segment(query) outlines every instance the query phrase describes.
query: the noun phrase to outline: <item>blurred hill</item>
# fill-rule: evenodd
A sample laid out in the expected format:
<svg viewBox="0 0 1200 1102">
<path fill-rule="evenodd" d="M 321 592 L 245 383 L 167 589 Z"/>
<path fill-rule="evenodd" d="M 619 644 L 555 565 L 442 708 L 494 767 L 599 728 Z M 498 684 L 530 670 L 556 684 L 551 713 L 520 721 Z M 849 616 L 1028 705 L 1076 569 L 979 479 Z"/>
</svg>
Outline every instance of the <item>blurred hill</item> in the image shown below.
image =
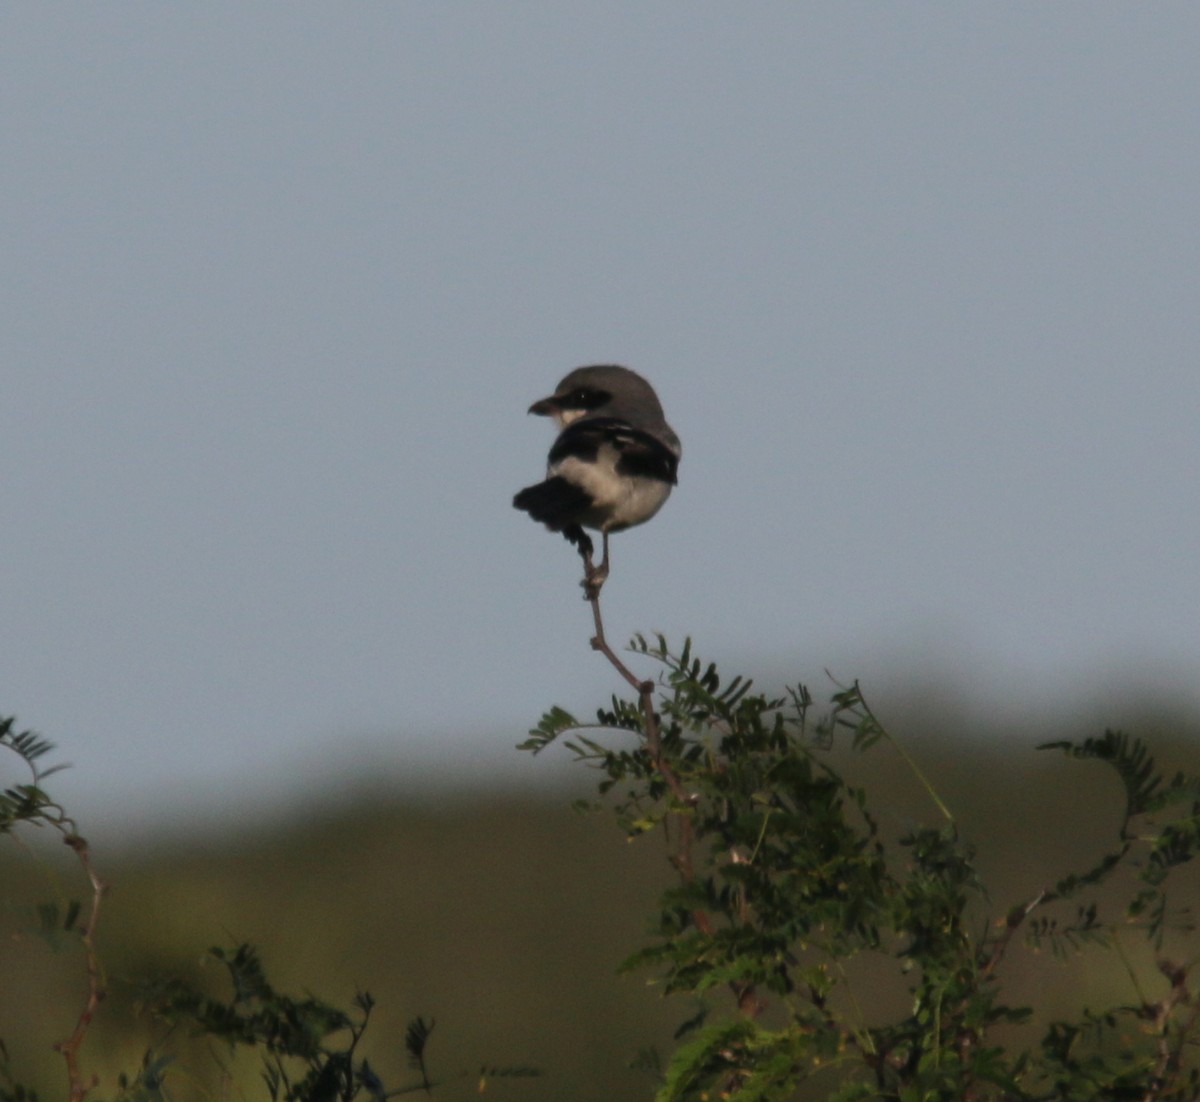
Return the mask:
<svg viewBox="0 0 1200 1102">
<path fill-rule="evenodd" d="M 118 1070 L 130 1072 L 151 1043 L 181 1053 L 170 1082 L 174 1099 L 264 1098 L 253 1059 L 226 1069 L 227 1054 L 162 1032 L 136 1011 L 139 986 L 158 977 L 184 975 L 203 983 L 219 978 L 199 965 L 205 947 L 254 942 L 277 988 L 347 1006 L 356 990 L 369 989 L 378 1004 L 363 1050 L 389 1087 L 412 1082 L 402 1045 L 404 1024 L 418 1013 L 438 1022 L 428 1056 L 435 1076 L 469 1073 L 436 1093 L 446 1099 L 473 1097 L 479 1065 L 534 1064 L 542 1078 L 491 1085 L 498 1098 L 595 1102 L 650 1097 L 654 1079 L 627 1066 L 638 1050 L 654 1044 L 669 1053 L 672 1031 L 694 1008 L 657 996 L 645 975 L 616 975 L 617 965 L 645 939 L 659 889 L 671 881 L 657 838 L 628 841 L 604 815 L 571 810 L 575 790 L 508 796 L 473 791 L 426 800 L 399 797 L 366 778 L 335 802 L 311 797 L 268 824 L 231 822 L 226 833 L 166 831 L 145 844 L 94 855 L 110 885 L 98 941 L 112 988 L 84 1050 L 85 1064 L 102 1076 L 98 1099 L 111 1095 Z M 1122 807 L 1117 779 L 1101 767 L 1035 751 L 1038 741 L 1102 733 L 1102 724 L 1028 721 L 988 729 L 947 702 L 914 701 L 888 707 L 883 718 L 921 765 L 979 850 L 981 870 L 992 891 L 995 917 L 1056 879 L 1097 859 L 1111 841 Z M 34 844 L 0 849 L 5 900 L 0 1027 L 15 1070 L 50 1098 L 62 1096 L 63 1068 L 48 1043 L 69 1033 L 82 998 L 82 967 L 74 945 L 55 949 L 31 932 L 35 902 L 83 895 L 76 868 Z M 1130 986 L 1128 977 L 1095 970 L 1087 953 L 1061 962 L 1021 947 L 1003 964 L 1012 1000 L 1045 995 L 1064 1009 Z M 886 744 L 864 755 L 833 754 L 852 782 L 864 785 L 885 830 L 896 833 L 935 816 L 926 794 Z M 1195 718 L 1147 710 L 1124 728 L 1148 741 L 1164 769 L 1200 769 L 1200 727 Z M 890 995 L 869 975 L 873 997 L 904 999 L 903 981 L 887 959 L 866 965 L 886 974 Z M 1150 975 L 1149 959 L 1134 964 Z"/>
</svg>

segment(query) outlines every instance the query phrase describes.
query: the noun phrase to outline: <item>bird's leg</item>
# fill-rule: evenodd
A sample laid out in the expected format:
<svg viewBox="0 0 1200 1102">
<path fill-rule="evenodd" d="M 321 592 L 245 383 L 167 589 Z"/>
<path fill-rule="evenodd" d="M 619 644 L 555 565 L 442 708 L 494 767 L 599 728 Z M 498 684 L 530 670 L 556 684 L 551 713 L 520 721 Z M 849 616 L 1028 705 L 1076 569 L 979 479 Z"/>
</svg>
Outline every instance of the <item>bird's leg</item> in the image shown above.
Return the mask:
<svg viewBox="0 0 1200 1102">
<path fill-rule="evenodd" d="M 569 524 L 562 529 L 563 536 L 577 548 L 583 560 L 586 573 L 590 574 L 594 569 L 592 562 L 594 546 L 590 538 L 578 524 Z"/>
<path fill-rule="evenodd" d="M 602 534 L 602 542 L 603 554 L 601 563 L 595 572 L 599 583 L 602 584 L 607 579 L 609 572 L 609 535 L 606 529 Z"/>
<path fill-rule="evenodd" d="M 579 584 L 585 589 L 585 599 L 592 600 L 598 596 L 601 587 L 608 576 L 609 568 L 608 535 L 607 531 L 602 533 L 603 543 L 603 558 L 598 566 L 593 562 L 594 545 L 591 539 L 578 524 L 569 524 L 562 529 L 563 536 L 577 548 L 583 560 L 584 568 L 584 577 Z"/>
<path fill-rule="evenodd" d="M 603 558 L 598 566 L 593 565 L 590 555 L 585 557 L 585 576 L 580 584 L 585 590 L 585 599 L 594 600 L 599 594 L 601 588 L 608 576 L 609 570 L 608 531 L 602 531 Z"/>
</svg>

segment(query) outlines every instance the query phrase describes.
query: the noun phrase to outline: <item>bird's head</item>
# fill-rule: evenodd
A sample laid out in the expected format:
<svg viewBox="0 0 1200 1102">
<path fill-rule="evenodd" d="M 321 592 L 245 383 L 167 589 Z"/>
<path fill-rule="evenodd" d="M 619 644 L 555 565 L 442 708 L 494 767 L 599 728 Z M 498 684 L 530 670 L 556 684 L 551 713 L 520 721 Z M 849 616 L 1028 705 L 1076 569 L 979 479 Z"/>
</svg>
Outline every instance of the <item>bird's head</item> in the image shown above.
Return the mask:
<svg viewBox="0 0 1200 1102">
<path fill-rule="evenodd" d="M 578 368 L 571 372 L 561 381 L 553 394 L 534 403 L 529 408 L 529 413 L 552 417 L 561 428 L 590 413 L 620 414 L 626 404 L 639 403 L 644 410 L 662 415 L 658 398 L 649 383 L 633 371 L 617 365 L 597 365 Z"/>
</svg>

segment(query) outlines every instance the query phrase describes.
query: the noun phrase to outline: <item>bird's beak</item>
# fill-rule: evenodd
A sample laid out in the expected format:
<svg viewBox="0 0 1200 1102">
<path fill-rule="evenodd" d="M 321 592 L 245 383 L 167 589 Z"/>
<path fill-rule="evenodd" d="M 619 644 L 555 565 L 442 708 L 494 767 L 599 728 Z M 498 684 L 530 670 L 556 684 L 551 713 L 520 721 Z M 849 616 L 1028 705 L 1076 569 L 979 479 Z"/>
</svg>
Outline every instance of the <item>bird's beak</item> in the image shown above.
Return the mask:
<svg viewBox="0 0 1200 1102">
<path fill-rule="evenodd" d="M 559 407 L 558 402 L 555 396 L 551 396 L 535 402 L 528 409 L 528 414 L 535 414 L 543 416 L 552 415 L 558 411 Z"/>
</svg>

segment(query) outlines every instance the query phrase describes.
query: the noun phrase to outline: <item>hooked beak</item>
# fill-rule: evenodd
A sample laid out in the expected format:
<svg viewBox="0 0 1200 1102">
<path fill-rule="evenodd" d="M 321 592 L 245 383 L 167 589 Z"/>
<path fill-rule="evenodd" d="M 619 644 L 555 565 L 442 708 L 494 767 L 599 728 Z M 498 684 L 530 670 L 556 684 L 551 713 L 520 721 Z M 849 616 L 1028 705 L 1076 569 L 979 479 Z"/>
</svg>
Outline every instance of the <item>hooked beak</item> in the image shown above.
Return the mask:
<svg viewBox="0 0 1200 1102">
<path fill-rule="evenodd" d="M 555 396 L 551 396 L 535 402 L 528 408 L 528 413 L 544 416 L 555 414 L 559 408 L 558 402 Z"/>
</svg>

